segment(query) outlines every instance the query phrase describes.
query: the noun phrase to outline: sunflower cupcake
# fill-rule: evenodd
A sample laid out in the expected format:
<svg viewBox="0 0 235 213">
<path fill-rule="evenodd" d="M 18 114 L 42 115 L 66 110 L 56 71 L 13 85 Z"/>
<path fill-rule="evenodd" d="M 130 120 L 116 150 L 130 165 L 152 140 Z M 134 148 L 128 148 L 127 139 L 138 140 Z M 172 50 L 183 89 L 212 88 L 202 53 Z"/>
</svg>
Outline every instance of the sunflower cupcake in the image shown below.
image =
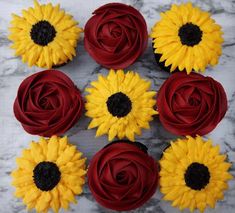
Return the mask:
<svg viewBox="0 0 235 213">
<path fill-rule="evenodd" d="M 78 23 L 73 19 L 71 15 L 67 14 L 61 9 L 59 4 L 53 7 L 51 3 L 41 5 L 35 0 L 34 3 L 34 8 L 31 7 L 26 10 L 22 10 L 22 17 L 14 14 L 12 14 L 13 18 L 11 22 L 11 27 L 9 28 L 10 34 L 8 38 L 14 43 L 10 46 L 15 50 L 15 56 L 21 56 L 24 63 L 27 62 L 30 67 L 34 65 L 44 68 L 48 68 L 61 66 L 72 60 L 76 53 L 77 42 L 80 36 L 82 29 L 77 26 Z"/>
<path fill-rule="evenodd" d="M 85 182 L 85 173 L 86 175 L 85 164 L 86 158 L 81 158 L 82 153 L 76 150 L 76 147 L 68 143 L 67 137 L 59 138 L 61 137 L 53 136 L 48 139 L 41 137 L 39 143 L 33 142 L 30 144 L 30 148 L 22 151 L 22 156 L 16 159 L 18 167 L 15 171 L 12 172 L 13 181 L 12 183 L 16 188 L 15 197 L 23 199 L 23 203 L 26 205 L 28 210 L 35 208 L 37 212 L 47 212 L 51 207 L 54 212 L 58 212 L 60 208 L 68 209 L 70 201 L 76 203 L 75 196 L 82 193 L 82 188 Z"/>
<path fill-rule="evenodd" d="M 184 139 L 179 139 L 175 142 L 171 142 L 171 146 L 164 151 L 163 156 L 160 162 L 161 171 L 160 172 L 160 190 L 164 195 L 163 199 L 172 202 L 172 206 L 177 207 L 181 210 L 187 208 L 191 211 L 198 209 L 203 212 L 207 206 L 214 208 L 217 201 L 224 199 L 223 191 L 228 189 L 228 180 L 232 179 L 232 175 L 228 171 L 232 164 L 226 162 L 226 155 L 221 155 L 219 146 L 213 146 L 211 140 L 203 140 L 199 135 L 195 138 L 188 136 Z"/>
<path fill-rule="evenodd" d="M 85 89 L 89 93 L 86 97 L 87 102 L 85 105 L 86 111 L 87 109 L 86 115 L 92 119 L 87 129 L 98 127 L 96 134 L 97 137 L 106 134 L 108 134 L 109 141 L 113 140 L 116 136 L 120 139 L 127 137 L 129 140 L 134 141 L 135 134 L 140 135 L 142 128 L 149 129 L 149 121 L 151 121 L 153 116 L 158 113 L 153 108 L 156 102 L 154 97 L 156 93 L 153 91 L 149 91 L 151 84 L 151 82 L 141 78 L 139 74 L 132 71 L 129 71 L 125 74 L 123 70 L 116 70 L 111 69 L 108 76 L 99 75 L 98 80 L 91 83 L 91 88 Z"/>
<path fill-rule="evenodd" d="M 156 60 L 162 69 L 172 72 L 175 71 L 185 71 L 189 74 L 193 70 L 197 72 L 203 72 L 208 65 L 213 66 L 217 64 L 222 51 L 222 43 L 223 41 L 221 27 L 213 20 L 208 12 L 203 11 L 197 7 L 194 7 L 190 2 L 185 4 L 177 5 L 173 4 L 170 10 L 163 13 L 161 13 L 161 20 L 155 24 L 152 29 L 151 36 L 153 43 L 153 47 Z"/>
</svg>

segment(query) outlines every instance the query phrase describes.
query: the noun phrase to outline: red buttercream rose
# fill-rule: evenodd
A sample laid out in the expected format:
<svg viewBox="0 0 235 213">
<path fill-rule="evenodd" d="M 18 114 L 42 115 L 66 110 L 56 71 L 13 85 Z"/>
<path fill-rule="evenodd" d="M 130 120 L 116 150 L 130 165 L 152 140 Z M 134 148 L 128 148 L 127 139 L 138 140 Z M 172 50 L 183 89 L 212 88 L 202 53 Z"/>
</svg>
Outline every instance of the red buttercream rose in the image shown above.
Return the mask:
<svg viewBox="0 0 235 213">
<path fill-rule="evenodd" d="M 59 71 L 53 70 L 45 70 L 32 75 L 26 78 L 21 84 L 18 90 L 17 96 L 14 103 L 14 114 L 18 121 L 20 121 L 23 127 L 28 133 L 38 135 L 49 137 L 53 135 L 59 135 L 65 133 L 69 129 L 77 122 L 80 117 L 82 113 L 83 105 L 83 101 L 80 92 L 68 76 L 63 73 Z"/>
<path fill-rule="evenodd" d="M 202 75 L 194 73 L 188 75 L 184 72 L 174 74 L 166 80 L 159 90 L 157 97 L 157 106 L 161 122 L 166 129 L 171 132 L 178 135 L 188 135 L 195 136 L 196 134 L 201 135 L 205 135 L 214 129 L 224 116 L 227 110 L 227 101 L 226 94 L 221 84 L 210 77 L 206 77 Z"/>
<path fill-rule="evenodd" d="M 97 153 L 95 155 L 91 161 L 88 170 L 88 185 L 94 197 L 98 203 L 107 208 L 120 211 L 125 211 L 137 208 L 144 204 L 148 200 L 152 197 L 156 190 L 158 182 L 158 171 L 157 164 L 153 158 L 147 154 L 147 149 L 143 144 L 136 142 L 129 142 L 120 141 L 109 144 Z"/>
<path fill-rule="evenodd" d="M 108 68 L 118 69 L 122 69 L 127 67 L 136 61 L 137 58 L 143 53 L 147 46 L 148 35 L 147 32 L 147 26 L 145 21 L 142 15 L 134 8 L 130 6 L 124 4 L 118 3 L 109 3 L 99 8 L 93 12 L 94 15 L 90 18 L 86 24 L 84 31 L 85 35 L 84 40 L 84 44 L 86 49 L 93 58 L 100 64 Z"/>
</svg>

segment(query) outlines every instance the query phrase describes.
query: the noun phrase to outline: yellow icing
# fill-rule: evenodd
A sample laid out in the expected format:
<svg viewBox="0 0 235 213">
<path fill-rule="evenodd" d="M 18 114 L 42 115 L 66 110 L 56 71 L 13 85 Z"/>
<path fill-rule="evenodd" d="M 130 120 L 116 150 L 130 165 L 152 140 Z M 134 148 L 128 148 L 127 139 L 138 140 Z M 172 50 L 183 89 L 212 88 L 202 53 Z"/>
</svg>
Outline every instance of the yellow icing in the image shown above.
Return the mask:
<svg viewBox="0 0 235 213">
<path fill-rule="evenodd" d="M 125 74 L 123 70 L 116 70 L 111 69 L 108 76 L 99 75 L 98 80 L 91 82 L 92 88 L 86 88 L 86 90 L 89 94 L 86 97 L 87 102 L 85 105 L 86 111 L 87 109 L 86 115 L 92 119 L 87 129 L 98 127 L 96 134 L 97 137 L 108 133 L 108 140 L 110 141 L 117 137 L 120 139 L 127 137 L 129 140 L 134 141 L 135 134 L 140 135 L 141 133 L 141 128 L 149 129 L 149 121 L 151 121 L 153 115 L 158 114 L 153 108 L 157 101 L 153 97 L 157 94 L 153 91 L 148 91 L 151 85 L 150 81 L 142 79 L 138 73 L 131 71 L 129 71 Z M 117 92 L 121 92 L 128 96 L 132 103 L 132 109 L 126 116 L 121 118 L 114 116 L 108 111 L 106 103 L 109 97 Z"/>
<path fill-rule="evenodd" d="M 166 13 L 161 13 L 161 20 L 155 24 L 150 35 L 153 40 L 153 45 L 155 49 L 155 53 L 161 54 L 160 62 L 165 61 L 165 66 L 171 65 L 171 73 L 178 67 L 180 71 L 186 70 L 188 74 L 193 70 L 197 72 L 203 72 L 208 64 L 209 65 L 213 66 L 217 64 L 220 56 L 222 52 L 222 45 L 221 45 L 223 41 L 221 27 L 211 18 L 209 13 L 201 10 L 197 7 L 193 7 L 192 3 L 188 3 L 179 5 L 172 4 L 171 10 L 164 12 Z M 191 23 L 199 26 L 202 33 L 202 39 L 197 45 L 191 46 L 187 46 L 182 44 L 178 35 L 179 28 L 186 23 Z"/>
<path fill-rule="evenodd" d="M 30 67 L 34 65 L 44 68 L 51 68 L 52 66 L 59 65 L 66 63 L 73 58 L 76 54 L 76 48 L 82 29 L 77 26 L 79 24 L 72 17 L 72 16 L 65 13 L 64 10 L 60 9 L 60 5 L 52 6 L 51 3 L 41 5 L 35 0 L 34 3 L 34 8 L 31 7 L 26 10 L 22 10 L 22 17 L 14 14 L 12 14 L 13 18 L 11 22 L 11 26 L 9 29 L 10 33 L 8 37 L 13 43 L 11 46 L 15 51 L 15 56 L 21 56 L 23 62 L 27 62 Z M 45 46 L 41 46 L 35 43 L 31 38 L 30 33 L 33 25 L 42 20 L 48 21 L 56 30 L 56 35 L 53 41 L 52 41 Z"/>
<path fill-rule="evenodd" d="M 172 206 L 177 207 L 181 210 L 187 208 L 189 208 L 191 212 L 198 208 L 202 213 L 208 205 L 213 209 L 217 201 L 223 199 L 223 191 L 228 188 L 228 180 L 232 179 L 232 175 L 228 171 L 232 164 L 225 162 L 226 156 L 219 153 L 220 149 L 218 145 L 213 146 L 211 140 L 203 140 L 199 135 L 195 138 L 188 136 L 184 139 L 179 139 L 171 142 L 171 146 L 164 151 L 163 156 L 160 161 L 160 190 L 164 195 L 163 199 L 172 202 Z M 184 180 L 184 175 L 188 166 L 194 162 L 198 162 L 208 167 L 210 174 L 210 179 L 206 187 L 200 190 L 194 190 L 187 186 Z"/>
<path fill-rule="evenodd" d="M 46 139 L 42 137 L 39 142 L 31 142 L 29 149 L 24 149 L 22 152 L 22 156 L 17 158 L 16 160 L 18 168 L 12 172 L 12 185 L 16 187 L 15 196 L 22 199 L 28 210 L 35 208 L 37 212 L 47 212 L 51 208 L 54 212 L 58 212 L 60 208 L 68 209 L 70 201 L 76 203 L 75 196 L 82 193 L 82 188 L 85 182 L 85 177 L 86 171 L 85 166 L 86 158 L 82 158 L 82 153 L 76 150 L 76 146 L 69 144 L 66 136 L 61 138 L 53 135 L 50 139 Z M 61 173 L 61 178 L 58 184 L 50 191 L 42 191 L 35 186 L 33 178 L 33 170 L 37 164 L 44 161 L 54 162 L 58 167 Z"/>
</svg>

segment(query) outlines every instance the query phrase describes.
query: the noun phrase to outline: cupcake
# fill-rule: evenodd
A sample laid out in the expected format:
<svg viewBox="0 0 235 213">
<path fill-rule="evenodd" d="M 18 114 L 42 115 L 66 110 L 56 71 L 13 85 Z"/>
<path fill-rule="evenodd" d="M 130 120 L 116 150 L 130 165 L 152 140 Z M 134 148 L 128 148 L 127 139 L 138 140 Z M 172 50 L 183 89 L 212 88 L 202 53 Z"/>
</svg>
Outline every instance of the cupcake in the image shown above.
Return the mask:
<svg viewBox="0 0 235 213">
<path fill-rule="evenodd" d="M 84 33 L 84 42 L 85 48 L 93 59 L 98 63 L 107 68 L 122 69 L 127 67 L 135 62 L 139 57 L 143 53 L 147 46 L 148 36 L 146 23 L 143 17 L 139 11 L 132 7 L 121 3 L 109 3 L 97 9 L 93 12 L 93 16 L 89 19 L 85 26 Z"/>
<path fill-rule="evenodd" d="M 161 13 L 161 20 L 155 24 L 152 29 L 151 36 L 153 44 L 154 54 L 157 62 L 163 70 L 172 72 L 177 71 L 186 71 L 188 75 L 191 71 L 203 72 L 208 65 L 213 66 L 217 64 L 222 51 L 222 43 L 223 41 L 221 27 L 213 20 L 208 12 L 203 11 L 199 8 L 193 6 L 190 2 L 185 4 L 177 5 L 173 4 L 170 10 L 163 13 Z"/>
<path fill-rule="evenodd" d="M 24 130 L 30 134 L 48 137 L 55 135 L 59 135 L 63 134 L 77 123 L 82 114 L 84 106 L 81 94 L 78 88 L 74 84 L 68 76 L 61 72 L 56 70 L 47 70 L 38 72 L 24 79 L 19 87 L 13 108 L 16 119 L 21 123 Z"/>
<path fill-rule="evenodd" d="M 90 94 L 86 95 L 86 102 L 85 107 L 87 111 L 86 115 L 92 119 L 87 129 L 98 127 L 96 134 L 97 137 L 106 134 L 108 134 L 109 141 L 113 140 L 116 136 L 120 139 L 127 137 L 129 140 L 134 141 L 135 134 L 141 135 L 141 129 L 143 128 L 150 129 L 149 122 L 153 119 L 152 116 L 158 113 L 153 108 L 155 101 L 153 97 L 156 93 L 153 91 L 149 91 L 151 84 L 151 82 L 141 78 L 139 74 L 131 71 L 129 71 L 125 74 L 123 70 L 118 70 L 116 71 L 111 69 L 108 76 L 99 75 L 98 80 L 91 83 L 92 88 L 86 88 L 86 91 Z"/>
<path fill-rule="evenodd" d="M 56 136 L 54 136 L 48 139 L 42 138 L 41 137 L 39 142 L 32 142 L 29 149 L 24 149 L 22 152 L 22 156 L 16 159 L 18 167 L 11 173 L 13 180 L 12 185 L 16 187 L 15 196 L 22 199 L 28 210 L 35 208 L 36 212 L 47 212 L 51 208 L 54 212 L 58 212 L 60 208 L 68 209 L 70 201 L 76 203 L 75 196 L 81 194 L 83 190 L 82 188 L 85 182 L 85 173 L 86 175 L 85 164 L 86 158 L 81 158 L 82 153 L 76 150 L 76 147 L 68 143 L 67 137 L 60 138 Z"/>
<path fill-rule="evenodd" d="M 158 171 L 157 162 L 152 157 L 148 155 L 147 148 L 142 144 L 137 142 L 117 141 L 109 144 L 99 151 L 92 159 L 89 165 L 88 172 L 88 185 L 92 194 L 97 202 L 104 207 L 114 210 L 121 211 L 127 211 L 138 208 L 150 199 L 155 192 L 158 184 Z"/>
<path fill-rule="evenodd" d="M 69 60 L 70 62 L 76 54 L 76 48 L 78 40 L 82 31 L 82 29 L 77 26 L 78 23 L 73 19 L 71 15 L 65 13 L 64 10 L 60 9 L 60 5 L 52 6 L 51 3 L 41 5 L 35 0 L 34 3 L 34 8 L 31 7 L 26 10 L 22 10 L 22 16 L 20 16 L 13 14 L 13 18 L 11 22 L 11 27 L 9 28 L 10 34 L 8 38 L 13 42 L 12 47 L 15 51 L 15 56 L 21 56 L 23 62 L 27 62 L 30 67 L 34 65 L 44 68 L 48 68 L 48 69 L 66 64 Z"/>
<path fill-rule="evenodd" d="M 171 142 L 171 146 L 166 149 L 160 162 L 160 190 L 164 195 L 163 199 L 172 202 L 172 206 L 177 207 L 181 210 L 188 208 L 191 212 L 198 209 L 202 212 L 208 207 L 214 208 L 217 201 L 222 200 L 224 196 L 223 194 L 224 190 L 228 189 L 228 180 L 232 179 L 232 175 L 228 171 L 232 164 L 226 162 L 226 155 L 221 155 L 219 145 L 213 146 L 211 140 L 205 140 L 198 136 L 195 138 L 188 136 L 184 139 L 179 139 L 174 142 Z"/>
<path fill-rule="evenodd" d="M 210 77 L 206 77 L 200 74 L 194 73 L 188 75 L 184 72 L 178 72 L 170 76 L 163 84 L 158 92 L 157 99 L 157 108 L 162 125 L 170 132 L 177 135 L 189 135 L 194 136 L 197 134 L 202 136 L 212 131 L 224 117 L 227 110 L 227 99 L 225 91 L 221 84 Z"/>
</svg>

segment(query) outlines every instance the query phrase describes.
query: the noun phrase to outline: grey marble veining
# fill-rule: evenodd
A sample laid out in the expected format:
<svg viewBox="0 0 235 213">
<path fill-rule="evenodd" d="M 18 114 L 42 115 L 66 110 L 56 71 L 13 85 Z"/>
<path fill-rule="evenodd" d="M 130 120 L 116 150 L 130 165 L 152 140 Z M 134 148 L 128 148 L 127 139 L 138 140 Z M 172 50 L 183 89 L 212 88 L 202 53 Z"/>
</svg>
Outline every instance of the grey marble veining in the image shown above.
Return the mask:
<svg viewBox="0 0 235 213">
<path fill-rule="evenodd" d="M 13 197 L 13 188 L 10 184 L 11 180 L 10 173 L 16 166 L 15 161 L 16 156 L 20 155 L 22 149 L 27 147 L 32 139 L 37 141 L 38 137 L 27 134 L 13 115 L 12 105 L 19 85 L 24 78 L 42 69 L 35 67 L 29 68 L 27 65 L 22 63 L 20 59 L 14 56 L 13 52 L 9 47 L 10 43 L 7 38 L 9 21 L 10 21 L 12 12 L 19 14 L 22 9 L 32 6 L 33 2 L 30 0 L 0 0 L 0 102 L 0 131 L 1 135 L 0 140 L 0 213 L 21 213 L 26 212 L 25 207 L 20 200 Z M 226 91 L 229 104 L 229 108 L 224 119 L 220 123 L 215 130 L 205 137 L 212 138 L 215 144 L 220 144 L 222 152 L 228 154 L 228 160 L 233 163 L 231 170 L 232 175 L 235 176 L 235 82 L 235 1 L 231 0 L 193 0 L 192 2 L 213 14 L 213 18 L 222 26 L 224 33 L 223 53 L 217 66 L 206 70 L 205 75 L 211 76 L 222 83 Z M 84 89 L 91 81 L 96 79 L 99 73 L 107 74 L 107 70 L 96 64 L 84 49 L 82 39 L 78 44 L 77 57 L 70 63 L 60 69 L 70 76 L 78 87 L 84 92 Z M 74 143 L 84 154 L 90 160 L 93 155 L 107 143 L 107 137 L 94 138 L 95 130 L 87 130 L 87 126 L 90 120 L 83 116 L 76 126 L 68 132 L 71 143 Z M 151 43 L 149 39 L 149 45 L 143 56 L 134 64 L 127 69 L 139 72 L 144 77 L 152 81 L 152 90 L 158 90 L 160 86 L 169 75 L 168 73 L 161 71 L 156 64 L 152 52 Z M 149 148 L 149 152 L 158 160 L 162 151 L 170 140 L 178 137 L 168 133 L 161 125 L 157 117 L 151 124 L 151 129 L 143 132 L 142 136 L 135 139 L 142 142 Z M 149 33 L 152 25 L 160 18 L 160 12 L 170 8 L 171 3 L 187 2 L 186 1 L 174 0 L 121 0 L 120 2 L 133 5 L 143 14 L 147 22 Z M 83 27 L 94 9 L 110 1 L 106 0 L 89 0 L 85 1 L 79 0 L 51 0 L 52 3 L 60 3 L 65 10 L 70 13 L 80 22 L 80 26 Z M 71 205 L 70 212 L 86 213 L 95 212 L 105 213 L 112 212 L 99 206 L 92 197 L 86 184 L 83 196 L 77 197 L 78 205 Z M 170 203 L 165 201 L 161 200 L 161 194 L 158 189 L 152 199 L 140 208 L 131 212 L 158 213 L 174 213 L 181 212 L 176 209 L 171 207 Z M 225 197 L 223 201 L 218 202 L 215 209 L 207 209 L 206 213 L 230 213 L 234 212 L 235 206 L 235 180 L 229 182 L 230 189 L 225 193 Z M 42 0 L 43 4 L 49 1 Z"/>
</svg>

